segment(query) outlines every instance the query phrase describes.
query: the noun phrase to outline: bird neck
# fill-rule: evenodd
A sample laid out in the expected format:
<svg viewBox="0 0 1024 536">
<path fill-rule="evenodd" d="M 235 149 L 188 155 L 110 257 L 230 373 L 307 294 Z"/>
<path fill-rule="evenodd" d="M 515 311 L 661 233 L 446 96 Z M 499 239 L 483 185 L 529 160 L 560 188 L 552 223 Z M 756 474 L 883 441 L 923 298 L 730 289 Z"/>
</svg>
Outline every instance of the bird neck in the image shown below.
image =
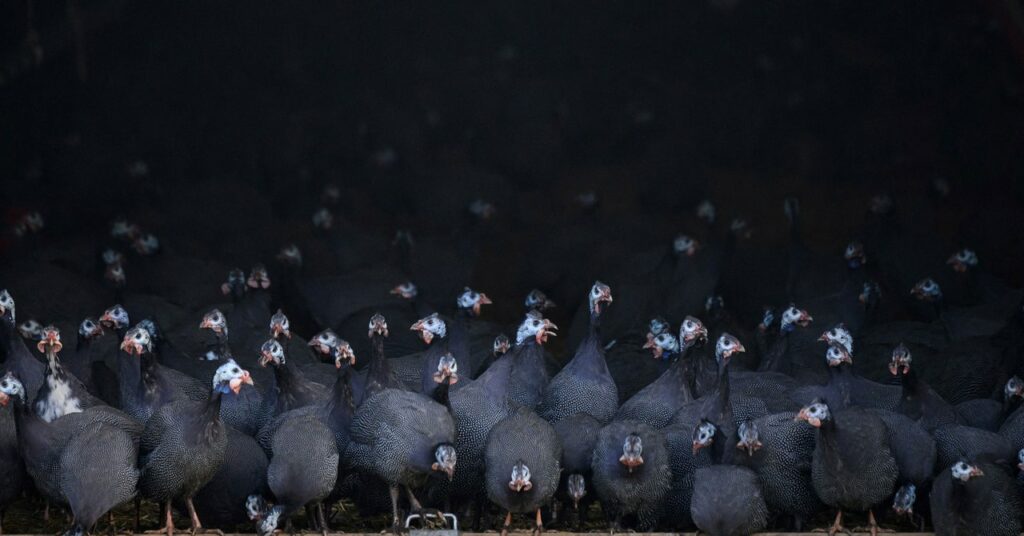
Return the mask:
<svg viewBox="0 0 1024 536">
<path fill-rule="evenodd" d="M 372 359 L 369 364 L 368 375 L 370 377 L 379 379 L 388 376 L 391 371 L 388 361 L 384 352 L 384 336 L 376 333 L 371 338 L 371 342 L 373 349 Z"/>
<path fill-rule="evenodd" d="M 338 376 L 332 389 L 332 395 L 330 403 L 331 408 L 331 413 L 341 410 L 345 410 L 351 412 L 355 407 L 351 385 L 351 368 L 344 364 L 338 372 Z"/>
<path fill-rule="evenodd" d="M 449 397 L 451 384 L 451 377 L 449 376 L 442 382 L 438 383 L 432 394 L 431 398 L 443 406 L 450 408 L 450 401 Z"/>
<path fill-rule="evenodd" d="M 220 418 L 220 410 L 224 395 L 220 389 L 213 389 L 208 399 L 204 405 L 203 410 L 199 415 L 202 422 L 211 423 L 218 421 Z"/>
</svg>

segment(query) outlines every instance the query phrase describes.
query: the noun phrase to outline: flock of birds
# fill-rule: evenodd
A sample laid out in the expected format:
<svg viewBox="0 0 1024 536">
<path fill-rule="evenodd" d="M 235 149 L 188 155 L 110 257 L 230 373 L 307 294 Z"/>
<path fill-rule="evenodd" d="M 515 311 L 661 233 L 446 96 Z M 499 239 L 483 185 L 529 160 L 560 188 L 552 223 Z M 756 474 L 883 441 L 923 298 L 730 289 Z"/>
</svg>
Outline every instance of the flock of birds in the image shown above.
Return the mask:
<svg viewBox="0 0 1024 536">
<path fill-rule="evenodd" d="M 758 290 L 729 288 L 722 274 L 736 268 L 735 251 L 749 230 L 741 219 L 699 241 L 681 234 L 670 246 L 634 261 L 613 289 L 601 281 L 593 283 L 568 329 L 560 331 L 548 317 L 554 304 L 540 289 L 528 293 L 519 325 L 505 327 L 481 318 L 489 296 L 468 288 L 452 294 L 454 310 L 426 302 L 417 284 L 455 278 L 456 273 L 427 274 L 411 260 L 423 250 L 404 232 L 391 245 L 398 259 L 392 266 L 411 280 L 389 289 L 361 272 L 309 277 L 298 246 L 285 246 L 272 265 L 230 271 L 220 290 L 230 303 L 205 303 L 203 318 L 166 325 L 174 305 L 156 298 L 134 299 L 120 292 L 128 266 L 153 278 L 164 262 L 157 238 L 125 220 L 115 221 L 111 235 L 132 245 L 133 258 L 110 248 L 101 254 L 105 278 L 116 292 L 109 308 L 79 322 L 74 345 L 59 327 L 17 317 L 15 299 L 34 299 L 0 291 L 0 512 L 28 493 L 70 511 L 69 535 L 88 533 L 113 508 L 135 500 L 136 531 L 141 500 L 161 506 L 161 531 L 174 535 L 176 513 L 187 515 L 193 532 L 253 522 L 259 535 L 292 529 L 291 517 L 303 511 L 310 529 L 328 533 L 333 507 L 345 499 L 366 516 L 390 513 L 394 531 L 402 530 L 405 510 L 432 527 L 447 523 L 444 512 L 455 512 L 470 527 L 511 529 L 513 514 L 526 514 L 536 534 L 549 524 L 583 527 L 593 503 L 599 504 L 611 530 L 681 530 L 693 527 L 713 536 L 745 535 L 772 527 L 797 530 L 834 513 L 830 534 L 843 530 L 843 513 L 865 513 L 872 535 L 878 531 L 875 515 L 906 516 L 923 529 L 928 519 L 937 534 L 1020 534 L 1024 508 L 1018 471 L 1024 467 L 1024 382 L 1018 376 L 1024 355 L 1024 295 L 986 272 L 970 248 L 937 258 L 903 256 L 913 233 L 894 222 L 889 198 L 874 198 L 861 236 L 835 255 L 815 255 L 801 241 L 799 204 L 791 199 L 784 205 L 790 228 L 785 303 L 763 308 L 755 325 L 745 325 L 727 304 L 758 303 Z M 560 333 L 572 355 L 562 366 L 545 346 Z M 313 217 L 319 227 L 331 227 L 330 212 Z M 490 214 L 484 204 L 469 207 L 482 220 Z M 713 208 L 701 204 L 702 218 L 714 221 Z M 305 340 L 292 325 L 318 331 Z"/>
</svg>

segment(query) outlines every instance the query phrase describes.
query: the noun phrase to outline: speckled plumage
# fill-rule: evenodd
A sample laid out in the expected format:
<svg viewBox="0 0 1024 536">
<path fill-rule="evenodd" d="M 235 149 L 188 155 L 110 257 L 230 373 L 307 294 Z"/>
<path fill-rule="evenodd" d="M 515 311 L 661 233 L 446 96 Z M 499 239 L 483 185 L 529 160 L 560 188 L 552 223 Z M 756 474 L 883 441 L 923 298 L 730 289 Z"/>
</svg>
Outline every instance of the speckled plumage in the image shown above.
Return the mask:
<svg viewBox="0 0 1024 536">
<path fill-rule="evenodd" d="M 551 379 L 544 391 L 538 410 L 539 415 L 550 422 L 554 422 L 560 419 L 579 412 L 588 413 L 603 424 L 608 423 L 615 415 L 619 404 L 617 387 L 609 372 L 605 357 L 603 344 L 598 333 L 596 316 L 592 316 L 589 332 L 582 341 L 573 358 L 563 369 Z"/>
<path fill-rule="evenodd" d="M 824 507 L 814 490 L 811 475 L 811 462 L 815 446 L 815 430 L 806 424 L 794 420 L 795 413 L 787 412 L 765 416 L 752 421 L 757 428 L 762 446 L 751 455 L 744 451 L 736 451 L 734 459 L 736 463 L 753 469 L 759 477 L 766 504 L 773 513 L 794 516 L 805 522 Z"/>
<path fill-rule="evenodd" d="M 191 498 L 214 477 L 223 461 L 227 445 L 227 433 L 219 415 L 222 394 L 216 391 L 208 402 L 202 403 L 186 400 L 175 401 L 162 407 L 154 413 L 147 423 L 142 435 L 140 463 L 140 491 L 145 498 L 160 502 L 181 498 Z"/>
<path fill-rule="evenodd" d="M 898 474 L 898 468 L 889 443 L 888 432 L 882 420 L 866 411 L 854 408 L 834 413 L 818 430 L 812 464 L 812 479 L 816 493 L 826 505 L 844 510 L 865 511 L 879 504 L 893 494 Z"/>
<path fill-rule="evenodd" d="M 227 444 L 223 462 L 211 480 L 196 493 L 194 500 L 196 511 L 205 526 L 227 530 L 249 521 L 247 514 L 240 506 L 244 504 L 248 496 L 254 493 L 262 494 L 266 487 L 268 459 L 255 439 L 227 426 Z"/>
<path fill-rule="evenodd" d="M 546 367 L 543 347 L 532 339 L 528 339 L 521 344 L 517 344 L 506 359 L 510 359 L 508 391 L 508 397 L 514 404 L 531 408 L 536 408 L 541 402 L 550 379 Z"/>
<path fill-rule="evenodd" d="M 1021 515 L 1023 505 L 1017 481 L 1006 473 L 1006 469 L 993 464 L 979 464 L 984 475 L 973 477 L 965 483 L 954 480 L 948 467 L 938 474 L 930 494 L 931 517 L 936 536 L 1016 536 L 1022 532 Z"/>
<path fill-rule="evenodd" d="M 1009 441 L 999 434 L 976 428 L 960 425 L 946 425 L 935 429 L 932 434 L 935 440 L 937 451 L 937 467 L 947 468 L 957 461 L 963 459 L 974 459 L 980 456 L 984 456 L 992 460 L 1002 460 L 1010 462 L 1016 459 L 1017 452 Z"/>
<path fill-rule="evenodd" d="M 485 454 L 485 485 L 488 498 L 503 510 L 514 513 L 529 513 L 549 503 L 557 488 L 561 471 L 560 464 L 562 449 L 553 427 L 527 408 L 520 408 L 516 413 L 495 425 L 488 436 Z M 530 490 L 515 492 L 509 488 L 510 476 L 514 465 L 520 460 L 529 468 L 532 486 Z"/>
<path fill-rule="evenodd" d="M 693 521 L 702 532 L 712 536 L 744 536 L 763 530 L 767 525 L 768 509 L 761 491 L 761 484 L 757 474 L 747 467 L 726 464 L 703 467 L 696 470 L 694 490 L 690 510 Z"/>
<path fill-rule="evenodd" d="M 354 469 L 376 475 L 391 485 L 400 484 L 416 487 L 422 484 L 426 477 L 431 473 L 435 448 L 441 443 L 453 443 L 455 439 L 455 424 L 445 407 L 420 394 L 397 389 L 385 389 L 364 402 L 357 410 L 350 429 L 350 440 L 345 459 Z"/>
<path fill-rule="evenodd" d="M 925 429 L 921 423 L 899 413 L 882 410 L 867 410 L 872 414 L 876 415 L 885 423 L 888 433 L 891 448 L 899 469 L 899 480 L 900 484 L 912 483 L 920 487 L 930 482 L 936 463 L 937 451 L 935 441 Z"/>
<path fill-rule="evenodd" d="M 284 507 L 284 515 L 289 515 L 305 505 L 318 503 L 325 499 L 334 487 L 337 479 L 339 455 L 333 434 L 317 415 L 288 414 L 277 429 L 271 440 L 272 456 L 267 472 L 267 484 L 280 506 Z"/>
<path fill-rule="evenodd" d="M 643 422 L 655 428 L 662 428 L 668 425 L 676 411 L 686 403 L 694 400 L 686 378 L 685 361 L 688 357 L 685 353 L 676 358 L 666 371 L 653 382 L 642 389 L 627 401 L 622 404 L 615 415 L 615 420 L 633 420 Z"/>
<path fill-rule="evenodd" d="M 618 519 L 636 515 L 637 530 L 649 531 L 657 524 L 662 504 L 672 485 L 672 474 L 665 434 L 639 421 L 614 421 L 600 430 L 594 449 L 592 460 L 593 481 L 595 490 L 610 517 Z M 637 434 L 643 442 L 642 456 L 644 463 L 630 471 L 619 460 L 623 453 L 623 443 L 630 434 Z"/>
</svg>

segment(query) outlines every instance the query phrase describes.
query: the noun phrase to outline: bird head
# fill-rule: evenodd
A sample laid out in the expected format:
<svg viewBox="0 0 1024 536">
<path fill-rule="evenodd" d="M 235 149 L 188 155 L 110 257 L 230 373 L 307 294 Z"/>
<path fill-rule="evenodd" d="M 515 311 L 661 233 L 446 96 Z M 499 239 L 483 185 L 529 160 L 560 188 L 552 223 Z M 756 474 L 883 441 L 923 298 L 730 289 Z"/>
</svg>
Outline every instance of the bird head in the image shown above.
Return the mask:
<svg viewBox="0 0 1024 536">
<path fill-rule="evenodd" d="M 739 425 L 738 432 L 739 440 L 736 447 L 747 452 L 748 456 L 753 456 L 756 451 L 760 449 L 763 445 L 759 438 L 759 431 L 755 423 L 751 421 L 745 421 Z"/>
<path fill-rule="evenodd" d="M 600 281 L 596 281 L 593 285 L 588 295 L 590 310 L 592 315 L 600 315 L 602 311 L 601 303 L 606 303 L 610 304 L 613 300 L 610 287 Z"/>
<path fill-rule="evenodd" d="M 2 316 L 13 324 L 15 320 L 15 301 L 7 289 L 2 289 L 0 292 L 0 316 Z"/>
<path fill-rule="evenodd" d="M 950 469 L 951 476 L 956 481 L 964 483 L 975 477 L 984 476 L 984 472 L 976 465 L 973 465 L 961 460 L 955 463 Z"/>
<path fill-rule="evenodd" d="M 828 366 L 833 367 L 838 367 L 844 364 L 852 365 L 852 357 L 846 347 L 838 343 L 834 343 L 829 345 L 825 355 Z"/>
<path fill-rule="evenodd" d="M 702 344 L 706 343 L 708 335 L 708 331 L 702 321 L 695 317 L 691 316 L 687 316 L 680 325 L 679 334 L 679 340 L 683 346 L 690 347 L 696 344 Z"/>
<path fill-rule="evenodd" d="M 457 455 L 454 446 L 450 444 L 444 443 L 436 447 L 434 453 L 435 461 L 432 465 L 432 470 L 440 472 L 445 474 L 450 482 L 453 478 L 457 461 Z"/>
<path fill-rule="evenodd" d="M 225 315 L 218 309 L 214 309 L 204 314 L 199 327 L 202 329 L 208 329 L 219 336 L 227 336 L 228 332 L 228 327 Z"/>
<path fill-rule="evenodd" d="M 847 245 L 844 251 L 844 258 L 850 268 L 859 268 L 866 263 L 866 257 L 863 244 L 858 241 L 853 241 Z"/>
<path fill-rule="evenodd" d="M 783 311 L 780 321 L 780 330 L 783 332 L 789 332 L 798 327 L 807 327 L 813 321 L 813 317 L 805 310 L 797 308 L 795 305 L 791 304 L 788 308 Z"/>
<path fill-rule="evenodd" d="M 485 294 L 477 292 L 467 286 L 457 299 L 457 306 L 464 311 L 471 311 L 474 316 L 479 316 L 482 305 L 488 305 L 493 303 Z"/>
<path fill-rule="evenodd" d="M 892 507 L 893 511 L 898 515 L 904 515 L 911 516 L 913 513 L 913 506 L 916 501 L 916 485 L 908 483 L 900 487 L 894 496 Z"/>
<path fill-rule="evenodd" d="M 136 325 L 125 333 L 120 346 L 120 349 L 131 355 L 142 356 L 144 353 L 152 351 L 152 337 L 149 331 L 140 325 Z"/>
<path fill-rule="evenodd" d="M 676 255 L 691 257 L 695 255 L 700 248 L 700 243 L 695 239 L 685 234 L 678 234 L 673 241 L 673 250 Z"/>
<path fill-rule="evenodd" d="M 667 359 L 679 352 L 679 344 L 677 338 L 670 333 L 664 332 L 652 338 L 648 338 L 647 342 L 643 346 L 644 349 L 651 349 L 654 359 Z"/>
<path fill-rule="evenodd" d="M 435 337 L 444 338 L 447 334 L 447 327 L 445 322 L 436 312 L 417 321 L 409 328 L 413 331 L 417 331 L 425 344 L 429 345 Z"/>
<path fill-rule="evenodd" d="M 128 312 L 119 304 L 117 304 L 107 309 L 106 309 L 99 319 L 100 322 L 104 327 L 116 330 L 127 328 L 130 323 Z"/>
<path fill-rule="evenodd" d="M 87 316 L 79 325 L 78 334 L 83 340 L 94 340 L 103 334 L 103 329 L 99 322 Z"/>
<path fill-rule="evenodd" d="M 302 266 L 302 255 L 301 251 L 297 245 L 293 243 L 285 246 L 279 251 L 276 257 L 280 262 L 290 266 Z"/>
<path fill-rule="evenodd" d="M 717 427 L 709 421 L 702 419 L 698 426 L 694 429 L 692 437 L 692 452 L 695 456 L 699 451 L 712 445 L 717 431 Z"/>
<path fill-rule="evenodd" d="M 223 295 L 230 296 L 234 299 L 238 299 L 246 293 L 247 279 L 245 273 L 240 269 L 236 268 L 229 271 L 226 281 L 221 286 L 221 291 Z"/>
<path fill-rule="evenodd" d="M 533 338 L 539 344 L 546 342 L 549 336 L 558 336 L 553 331 L 558 329 L 554 323 L 544 317 L 537 311 L 531 311 L 520 325 L 517 331 L 516 340 L 517 345 L 524 344 L 527 340 Z"/>
<path fill-rule="evenodd" d="M 528 311 L 534 310 L 542 312 L 549 309 L 553 308 L 557 305 L 545 295 L 545 293 L 538 289 L 532 289 L 527 295 L 524 302 Z"/>
<path fill-rule="evenodd" d="M 285 337 L 289 339 L 291 338 L 290 327 L 290 323 L 288 318 L 280 308 L 271 316 L 269 328 L 271 336 L 276 339 L 283 335 Z"/>
<path fill-rule="evenodd" d="M 959 273 L 965 273 L 970 269 L 978 265 L 978 258 L 975 252 L 970 249 L 964 248 L 955 253 L 947 259 L 947 264 L 951 265 L 952 269 Z"/>
<path fill-rule="evenodd" d="M 38 350 L 42 353 L 56 353 L 61 351 L 63 346 L 61 340 L 60 330 L 53 325 L 48 325 L 40 330 L 40 339 L 37 345 Z"/>
<path fill-rule="evenodd" d="M 266 267 L 262 264 L 258 263 L 251 268 L 250 273 L 246 281 L 247 287 L 251 289 L 268 289 L 271 285 L 271 281 Z"/>
<path fill-rule="evenodd" d="M 261 345 L 259 363 L 263 368 L 272 363 L 275 367 L 285 364 L 286 358 L 283 346 L 275 339 L 271 338 Z"/>
<path fill-rule="evenodd" d="M 917 282 L 912 288 L 910 292 L 916 299 L 925 302 L 937 302 L 942 300 L 942 292 L 940 286 L 934 279 L 927 277 Z"/>
<path fill-rule="evenodd" d="M 29 318 L 20 323 L 17 328 L 18 332 L 24 339 L 32 341 L 37 341 L 41 340 L 43 325 L 33 318 Z"/>
<path fill-rule="evenodd" d="M 396 286 L 390 290 L 390 294 L 395 295 L 407 300 L 413 300 L 418 294 L 418 288 L 412 281 L 407 281 Z"/>
<path fill-rule="evenodd" d="M 450 352 L 440 357 L 436 371 L 433 375 L 433 380 L 438 384 L 448 382 L 449 386 L 458 382 L 458 368 L 456 360 Z"/>
<path fill-rule="evenodd" d="M 580 500 L 587 494 L 585 479 L 583 475 L 577 473 L 573 473 L 567 479 L 567 490 L 569 495 L 573 502 L 574 510 L 578 510 Z"/>
<path fill-rule="evenodd" d="M 7 372 L 0 380 L 0 406 L 5 406 L 13 399 L 19 400 L 23 405 L 25 402 L 25 390 L 23 385 L 14 372 Z"/>
<path fill-rule="evenodd" d="M 509 338 L 503 333 L 499 333 L 495 338 L 492 344 L 492 352 L 495 357 L 499 357 L 507 353 L 511 346 Z"/>
<path fill-rule="evenodd" d="M 509 483 L 509 489 L 515 492 L 531 491 L 532 487 L 531 476 L 530 470 L 523 460 L 518 460 L 513 466 L 511 474 L 511 479 Z"/>
<path fill-rule="evenodd" d="M 629 473 L 633 472 L 635 468 L 642 466 L 645 462 L 642 456 L 643 450 L 643 444 L 642 439 L 638 433 L 630 433 L 624 440 L 622 449 L 623 453 L 619 459 L 620 464 L 624 465 Z"/>
<path fill-rule="evenodd" d="M 716 358 L 719 363 L 724 364 L 736 353 L 741 353 L 745 352 L 745 347 L 741 344 L 737 338 L 732 335 L 727 333 L 723 333 L 716 343 L 715 352 Z"/>
<path fill-rule="evenodd" d="M 801 409 L 798 413 L 795 419 L 805 421 L 816 428 L 820 428 L 822 424 L 830 419 L 830 411 L 828 405 L 822 401 L 816 400 L 809 405 Z"/>
<path fill-rule="evenodd" d="M 233 393 L 237 395 L 240 391 L 243 384 L 255 385 L 248 371 L 243 369 L 232 359 L 228 359 L 225 363 L 220 366 L 216 371 L 213 378 L 213 389 L 224 394 Z"/>
<path fill-rule="evenodd" d="M 843 323 L 840 323 L 821 334 L 818 340 L 830 345 L 833 344 L 839 344 L 845 347 L 848 352 L 853 353 L 853 336 Z"/>
<path fill-rule="evenodd" d="M 890 362 L 888 366 L 890 373 L 894 376 L 904 375 L 909 374 L 911 367 L 912 359 L 912 355 L 908 347 L 901 342 L 893 349 Z"/>
</svg>

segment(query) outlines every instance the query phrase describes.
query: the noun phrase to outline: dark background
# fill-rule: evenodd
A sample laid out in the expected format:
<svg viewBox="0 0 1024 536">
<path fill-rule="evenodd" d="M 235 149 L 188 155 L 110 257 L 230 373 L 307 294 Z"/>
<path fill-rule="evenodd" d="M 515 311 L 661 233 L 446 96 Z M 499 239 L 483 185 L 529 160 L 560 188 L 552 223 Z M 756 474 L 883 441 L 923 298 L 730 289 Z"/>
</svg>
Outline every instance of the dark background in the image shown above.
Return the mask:
<svg viewBox="0 0 1024 536">
<path fill-rule="evenodd" d="M 475 197 L 494 202 L 496 232 L 473 279 L 514 296 L 537 283 L 501 267 L 535 250 L 537 230 L 585 229 L 607 239 L 607 258 L 634 248 L 664 243 L 694 225 L 693 208 L 705 197 L 717 203 L 721 217 L 746 216 L 755 231 L 752 247 L 768 253 L 784 244 L 783 196 L 802 198 L 809 241 L 822 251 L 838 252 L 859 228 L 870 196 L 890 192 L 898 210 L 952 244 L 975 247 L 987 268 L 1020 284 L 1022 183 L 1022 71 L 1012 14 L 1016 0 L 827 1 L 649 2 L 508 1 L 384 2 L 129 2 L 107 1 L 34 2 L 30 27 L 24 0 L 0 5 L 0 118 L 0 185 L 6 225 L 32 209 L 47 216 L 46 238 L 25 248 L 7 232 L 0 253 L 10 261 L 33 255 L 65 256 L 63 266 L 90 279 L 96 244 L 75 237 L 103 235 L 118 213 L 139 222 L 177 251 L 233 266 L 269 257 L 285 242 L 310 236 L 309 220 L 325 184 L 338 184 L 343 195 L 336 212 L 353 235 L 389 237 L 401 227 L 429 236 L 459 229 L 463 209 Z M 586 190 L 597 193 L 600 211 L 589 216 L 573 199 Z M 43 49 L 42 62 L 32 63 L 25 35 L 33 28 Z M 147 176 L 129 174 L 129 165 L 141 159 L 149 167 Z M 936 194 L 935 180 L 948 182 L 949 196 Z"/>
</svg>

